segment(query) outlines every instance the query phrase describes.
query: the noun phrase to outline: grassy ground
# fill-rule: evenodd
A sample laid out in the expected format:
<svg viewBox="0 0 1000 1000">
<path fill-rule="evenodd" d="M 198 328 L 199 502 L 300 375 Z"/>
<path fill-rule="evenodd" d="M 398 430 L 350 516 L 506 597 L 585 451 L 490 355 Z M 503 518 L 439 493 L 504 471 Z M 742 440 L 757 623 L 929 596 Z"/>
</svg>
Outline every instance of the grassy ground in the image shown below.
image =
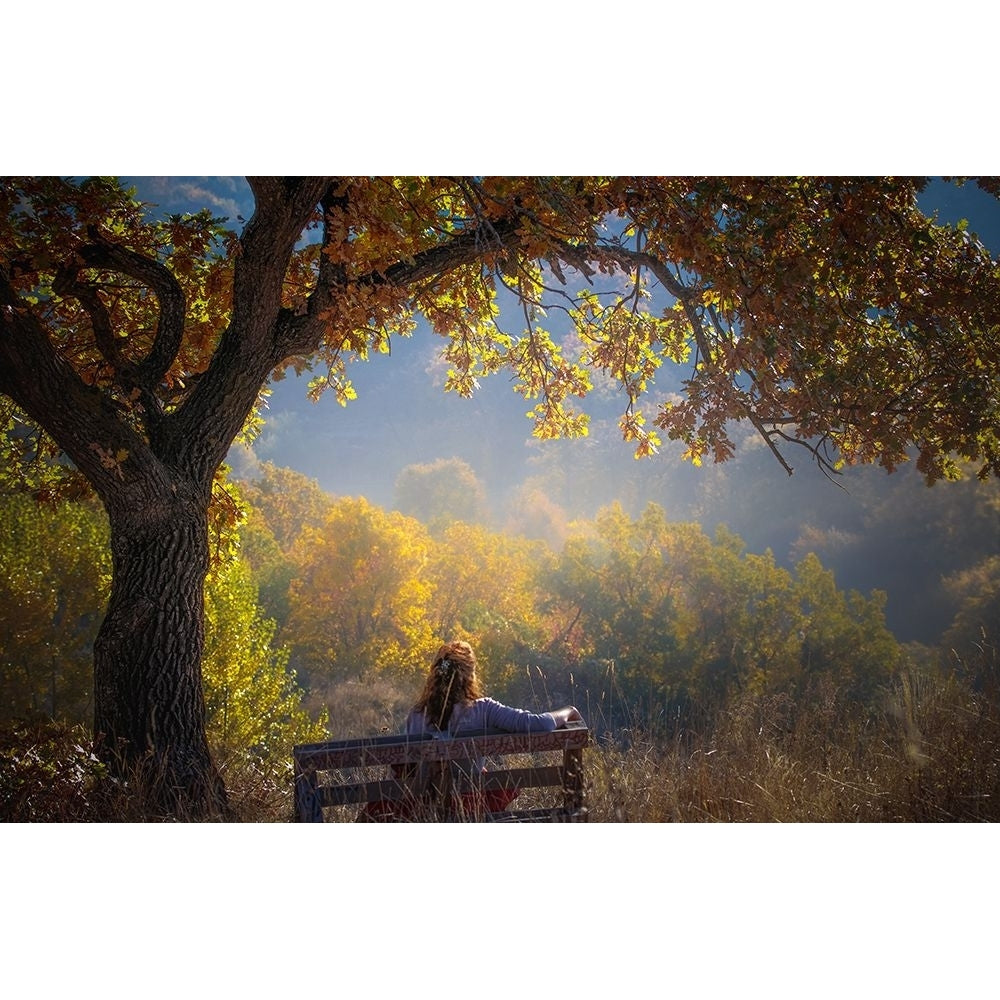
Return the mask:
<svg viewBox="0 0 1000 1000">
<path fill-rule="evenodd" d="M 586 750 L 585 757 L 590 820 L 597 822 L 952 822 L 1000 820 L 1000 698 L 994 684 L 975 689 L 954 679 L 915 680 L 904 676 L 884 696 L 877 710 L 863 711 L 840 703 L 836 690 L 823 690 L 801 705 L 784 696 L 742 699 L 718 714 L 704 733 L 686 733 L 665 744 L 646 735 L 635 726 Z M 0 733 L 0 820 L 11 822 L 130 822 L 161 819 L 147 809 L 140 791 L 112 781 L 90 751 L 85 729 L 40 723 L 11 727 Z M 263 762 L 235 753 L 218 753 L 236 821 L 285 822 L 292 820 L 290 760 Z M 367 733 L 395 725 L 390 691 L 360 722 Z M 356 705 L 343 708 L 357 722 Z"/>
<path fill-rule="evenodd" d="M 904 682 L 898 692 L 899 699 L 879 715 L 852 715 L 832 702 L 800 708 L 779 701 L 746 703 L 721 715 L 713 732 L 666 748 L 636 737 L 627 748 L 611 746 L 588 755 L 591 820 L 641 822 L 856 822 L 993 821 L 1000 818 L 1000 725 L 995 704 L 948 685 L 917 694 Z"/>
</svg>

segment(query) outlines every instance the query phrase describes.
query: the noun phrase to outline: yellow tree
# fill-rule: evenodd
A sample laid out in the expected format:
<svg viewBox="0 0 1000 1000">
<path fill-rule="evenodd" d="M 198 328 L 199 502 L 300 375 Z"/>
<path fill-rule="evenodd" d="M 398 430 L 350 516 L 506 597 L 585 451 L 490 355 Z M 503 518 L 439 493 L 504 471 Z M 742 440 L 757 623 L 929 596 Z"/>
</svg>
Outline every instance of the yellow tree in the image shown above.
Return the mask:
<svg viewBox="0 0 1000 1000">
<path fill-rule="evenodd" d="M 205 212 L 156 220 L 112 179 L 0 179 L 0 392 L 47 435 L 91 484 L 108 512 L 114 583 L 95 647 L 94 727 L 112 764 L 149 764 L 165 803 L 210 813 L 225 807 L 225 790 L 208 752 L 201 678 L 208 513 L 215 473 L 276 369 L 319 365 L 321 387 L 351 398 L 346 361 L 388 349 L 391 336 L 411 331 L 419 314 L 442 339 L 450 390 L 470 395 L 481 377 L 505 368 L 530 404 L 537 436 L 584 433 L 587 419 L 568 404 L 590 390 L 594 370 L 620 383 L 625 397 L 620 427 L 639 455 L 655 451 L 660 432 L 684 441 L 691 460 L 732 454 L 731 421 L 748 422 L 789 470 L 788 448 L 803 448 L 824 467 L 851 460 L 894 466 L 914 448 L 929 479 L 954 474 L 954 454 L 978 461 L 983 476 L 1000 470 L 997 339 L 1000 275 L 989 253 L 965 231 L 935 224 L 916 207 L 923 181 L 908 178 L 364 177 L 250 178 L 255 209 L 236 235 Z M 662 366 L 682 366 L 683 390 L 648 419 L 639 402 Z M 572 346 L 560 343 L 544 325 L 546 306 L 561 307 L 577 330 Z M 500 288 L 522 305 L 524 329 L 508 331 L 497 324 Z"/>
<path fill-rule="evenodd" d="M 300 533 L 307 526 L 316 527 L 320 525 L 333 503 L 333 498 L 322 490 L 316 481 L 292 469 L 277 466 L 265 461 L 252 481 L 241 483 L 240 493 L 263 521 L 283 551 L 289 551 Z"/>
<path fill-rule="evenodd" d="M 431 542 L 426 530 L 418 521 L 395 512 L 386 512 L 362 498 L 337 500 L 320 528 L 306 528 L 292 550 L 298 569 L 290 591 L 290 615 L 284 636 L 312 683 L 324 677 L 360 677 L 369 671 L 411 671 L 421 667 L 432 639 L 426 613 L 432 587 L 426 572 Z"/>
<path fill-rule="evenodd" d="M 526 539 L 491 531 L 483 526 L 457 522 L 444 529 L 433 541 L 426 573 L 434 589 L 429 612 L 433 635 L 442 639 L 465 638 L 475 643 L 490 685 L 500 685 L 519 651 L 538 642 L 542 623 L 539 610 L 538 575 L 546 560 L 546 546 Z"/>
</svg>

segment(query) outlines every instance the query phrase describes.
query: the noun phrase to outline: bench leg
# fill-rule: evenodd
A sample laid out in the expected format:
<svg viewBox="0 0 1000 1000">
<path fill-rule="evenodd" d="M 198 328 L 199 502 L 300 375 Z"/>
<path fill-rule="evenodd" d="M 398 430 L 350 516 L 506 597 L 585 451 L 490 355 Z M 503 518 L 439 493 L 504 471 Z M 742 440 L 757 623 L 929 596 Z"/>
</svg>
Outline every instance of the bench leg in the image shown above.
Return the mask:
<svg viewBox="0 0 1000 1000">
<path fill-rule="evenodd" d="M 310 769 L 305 771 L 296 771 L 294 778 L 295 802 L 296 822 L 323 822 L 322 809 L 319 802 L 317 787 L 317 775 L 315 770 Z"/>
<path fill-rule="evenodd" d="M 564 809 L 568 817 L 575 819 L 585 819 L 584 802 L 583 757 L 582 749 L 564 750 Z"/>
</svg>

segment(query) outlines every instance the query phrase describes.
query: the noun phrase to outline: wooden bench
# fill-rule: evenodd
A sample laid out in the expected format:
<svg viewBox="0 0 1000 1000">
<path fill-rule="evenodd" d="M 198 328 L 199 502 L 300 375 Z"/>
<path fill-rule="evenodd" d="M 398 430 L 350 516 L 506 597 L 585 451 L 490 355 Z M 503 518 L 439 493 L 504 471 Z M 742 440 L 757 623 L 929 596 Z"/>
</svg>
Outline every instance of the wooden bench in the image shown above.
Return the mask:
<svg viewBox="0 0 1000 1000">
<path fill-rule="evenodd" d="M 301 822 L 324 822 L 324 809 L 339 806 L 359 806 L 364 814 L 366 803 L 392 803 L 402 816 L 414 821 L 585 821 L 583 751 L 590 743 L 590 732 L 584 723 L 576 722 L 551 732 L 461 734 L 451 737 L 392 735 L 294 746 L 295 818 Z M 489 811 L 482 794 L 505 789 L 518 789 L 559 788 L 557 805 Z M 474 762 L 487 757 L 487 773 L 480 773 Z M 530 798 L 520 793 L 518 799 Z"/>
</svg>

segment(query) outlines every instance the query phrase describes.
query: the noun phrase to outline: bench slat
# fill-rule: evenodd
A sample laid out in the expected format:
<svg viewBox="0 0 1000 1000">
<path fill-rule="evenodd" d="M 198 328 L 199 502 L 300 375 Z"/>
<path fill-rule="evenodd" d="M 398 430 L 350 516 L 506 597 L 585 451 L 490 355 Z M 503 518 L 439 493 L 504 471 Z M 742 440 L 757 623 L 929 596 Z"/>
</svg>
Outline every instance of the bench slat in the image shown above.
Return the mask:
<svg viewBox="0 0 1000 1000">
<path fill-rule="evenodd" d="M 486 773 L 481 780 L 464 775 L 453 778 L 452 789 L 457 795 L 478 790 L 486 791 L 513 788 L 521 789 L 542 787 L 563 786 L 565 779 L 564 767 L 554 765 L 511 769 Z M 415 789 L 405 786 L 398 779 L 384 779 L 339 785 L 320 785 L 314 790 L 321 807 L 341 806 L 381 800 L 398 801 L 418 793 Z"/>
<path fill-rule="evenodd" d="M 403 786 L 398 780 L 388 779 L 379 781 L 363 782 L 337 786 L 327 785 L 319 786 L 315 791 L 321 807 L 342 806 L 381 800 L 392 801 L 401 801 L 413 795 L 413 791 Z"/>
<path fill-rule="evenodd" d="M 494 754 L 525 753 L 583 748 L 589 744 L 589 730 L 585 727 L 568 727 L 549 732 L 492 734 L 481 736 L 460 736 L 443 739 L 397 736 L 370 740 L 342 741 L 294 747 L 295 760 L 301 769 L 327 770 L 353 766 L 402 764 L 407 762 L 457 760 L 489 756 Z"/>
</svg>

